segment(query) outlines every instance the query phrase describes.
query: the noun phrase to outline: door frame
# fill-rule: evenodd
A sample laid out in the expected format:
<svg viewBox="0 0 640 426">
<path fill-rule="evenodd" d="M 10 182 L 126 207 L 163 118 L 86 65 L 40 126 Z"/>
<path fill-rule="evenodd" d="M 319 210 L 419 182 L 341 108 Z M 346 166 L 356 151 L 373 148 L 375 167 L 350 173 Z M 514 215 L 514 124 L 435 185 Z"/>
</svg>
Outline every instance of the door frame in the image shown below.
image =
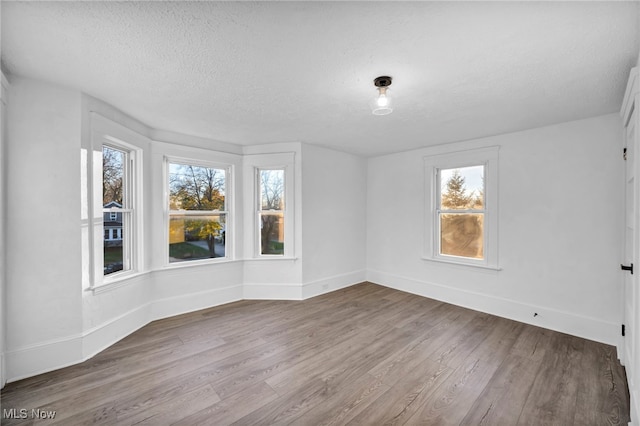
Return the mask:
<svg viewBox="0 0 640 426">
<path fill-rule="evenodd" d="M 640 269 L 638 235 L 640 231 L 640 214 L 639 210 L 640 190 L 638 183 L 640 176 L 640 137 L 638 133 L 640 129 L 640 105 L 638 105 L 638 92 L 639 86 L 638 67 L 631 69 L 620 113 L 623 126 L 623 142 L 626 152 L 634 156 L 631 161 L 625 163 L 624 182 L 625 203 L 624 207 L 624 232 L 622 240 L 622 253 L 625 257 L 622 261 L 635 263 Z M 630 397 L 630 424 L 640 425 L 640 347 L 638 339 L 640 338 L 640 304 L 638 300 L 640 289 L 637 276 L 629 276 L 629 271 L 622 271 L 621 278 L 621 289 L 622 323 L 630 332 L 625 336 L 620 335 L 618 347 L 618 358 L 625 367 Z M 627 250 L 626 240 L 628 207 L 627 184 L 627 168 L 629 164 L 633 164 L 633 172 L 634 178 L 632 216 L 634 231 L 632 242 L 634 252 L 631 259 L 626 258 Z M 631 301 L 631 308 L 629 309 L 626 281 L 630 278 L 633 289 L 631 295 L 635 300 Z M 635 126 L 633 134 L 633 140 L 629 140 L 627 129 L 631 120 L 635 120 L 631 124 Z M 633 150 L 626 149 L 633 143 Z"/>
</svg>

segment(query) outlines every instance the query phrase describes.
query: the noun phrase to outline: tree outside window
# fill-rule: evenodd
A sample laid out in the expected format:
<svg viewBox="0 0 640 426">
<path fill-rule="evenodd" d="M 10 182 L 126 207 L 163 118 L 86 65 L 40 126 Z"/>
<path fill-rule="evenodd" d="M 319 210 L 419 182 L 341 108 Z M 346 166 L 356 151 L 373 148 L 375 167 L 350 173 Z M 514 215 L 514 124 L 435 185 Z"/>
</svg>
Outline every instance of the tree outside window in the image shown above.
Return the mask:
<svg viewBox="0 0 640 426">
<path fill-rule="evenodd" d="M 440 192 L 438 219 L 440 235 L 439 242 L 439 254 L 444 255 L 480 259 L 484 259 L 484 166 L 478 165 L 469 167 L 439 170 Z"/>
<path fill-rule="evenodd" d="M 285 228 L 284 221 L 284 217 L 285 201 L 284 197 L 285 191 L 285 169 L 258 169 L 259 189 L 259 213 L 260 235 L 260 254 L 265 255 L 284 255 L 284 249 L 285 239 L 284 232 Z"/>
<path fill-rule="evenodd" d="M 226 257 L 226 230 L 227 214 L 225 190 L 227 173 L 225 169 L 176 163 L 169 163 L 169 261 L 173 262 Z"/>
<path fill-rule="evenodd" d="M 128 201 L 126 192 L 125 171 L 128 156 L 127 152 L 104 144 L 102 148 L 102 164 L 103 180 L 102 184 L 103 220 L 104 237 L 103 242 L 103 258 L 104 276 L 120 271 L 129 269 L 127 264 L 129 245 L 123 238 L 123 229 L 129 225 L 130 206 L 125 206 Z"/>
</svg>

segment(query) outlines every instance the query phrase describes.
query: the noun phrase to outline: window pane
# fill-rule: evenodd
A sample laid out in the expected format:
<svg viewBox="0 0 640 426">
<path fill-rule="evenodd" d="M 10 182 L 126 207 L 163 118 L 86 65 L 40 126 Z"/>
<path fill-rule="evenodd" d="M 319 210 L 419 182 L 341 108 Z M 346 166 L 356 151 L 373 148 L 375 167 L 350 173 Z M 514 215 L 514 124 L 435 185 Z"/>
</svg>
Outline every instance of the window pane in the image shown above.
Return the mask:
<svg viewBox="0 0 640 426">
<path fill-rule="evenodd" d="M 260 186 L 260 210 L 284 210 L 284 172 L 283 168 L 278 170 L 259 170 Z"/>
<path fill-rule="evenodd" d="M 194 216 L 181 215 L 177 215 L 171 215 L 169 226 L 169 258 L 170 262 L 175 262 L 222 257 L 225 257 L 226 235 L 226 214 Z"/>
<path fill-rule="evenodd" d="M 124 224 L 121 219 L 118 221 L 111 221 L 108 213 L 107 213 L 103 222 L 104 230 L 103 254 L 104 256 L 104 275 L 105 275 L 124 270 L 124 261 L 122 232 Z"/>
<path fill-rule="evenodd" d="M 103 172 L 103 208 L 122 208 L 126 183 L 124 180 L 125 172 L 125 161 L 127 154 L 124 152 L 108 146 L 103 146 L 102 150 Z M 105 212 L 103 215 L 103 271 L 104 275 L 108 275 L 120 271 L 124 270 L 124 246 L 122 237 L 123 233 L 123 217 L 122 213 L 112 212 Z"/>
<path fill-rule="evenodd" d="M 445 255 L 458 256 L 479 259 L 483 259 L 483 236 L 484 214 L 480 213 L 472 214 L 441 214 L 440 217 L 440 254 Z"/>
<path fill-rule="evenodd" d="M 125 153 L 107 146 L 103 146 L 103 205 L 106 207 L 122 207 L 124 186 L 124 165 Z"/>
<path fill-rule="evenodd" d="M 484 166 L 480 165 L 476 166 L 452 169 L 441 169 L 439 173 L 441 189 L 441 208 L 449 210 L 464 209 L 484 209 Z"/>
<path fill-rule="evenodd" d="M 224 169 L 220 169 L 195 166 L 171 163 L 169 166 L 169 209 L 174 210 L 226 210 L 225 205 L 225 189 L 226 173 Z"/>
<path fill-rule="evenodd" d="M 261 223 L 260 221 L 261 230 L 260 234 L 261 238 L 261 254 L 266 255 L 280 255 L 284 254 L 284 213 L 277 213 L 275 214 L 261 214 Z"/>
</svg>

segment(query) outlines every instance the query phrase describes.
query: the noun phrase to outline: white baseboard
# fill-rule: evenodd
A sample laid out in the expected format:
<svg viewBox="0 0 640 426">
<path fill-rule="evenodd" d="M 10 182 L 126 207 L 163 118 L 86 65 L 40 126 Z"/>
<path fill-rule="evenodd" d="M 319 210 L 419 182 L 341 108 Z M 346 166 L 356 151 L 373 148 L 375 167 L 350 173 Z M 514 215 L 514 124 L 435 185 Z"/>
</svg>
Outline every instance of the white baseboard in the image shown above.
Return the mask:
<svg viewBox="0 0 640 426">
<path fill-rule="evenodd" d="M 216 306 L 237 301 L 242 299 L 242 284 L 236 285 L 183 295 L 161 299 L 154 301 L 151 308 L 151 321 L 191 312 Z"/>
<path fill-rule="evenodd" d="M 4 388 L 6 382 L 5 357 L 4 352 L 0 352 L 0 389 Z"/>
<path fill-rule="evenodd" d="M 97 354 L 150 322 L 150 304 L 146 304 L 118 316 L 104 323 L 83 332 L 82 337 L 82 361 L 89 359 Z"/>
<path fill-rule="evenodd" d="M 428 282 L 369 269 L 367 273 L 367 280 L 380 285 L 423 296 L 471 309 L 564 333 L 615 346 L 619 344 L 618 335 L 620 331 L 620 325 L 563 311 L 523 303 L 511 300 L 468 291 Z"/>
<path fill-rule="evenodd" d="M 361 283 L 361 282 L 365 281 L 366 275 L 366 270 L 364 269 L 333 276 L 310 282 L 303 284 L 302 289 L 302 299 L 306 299 Z"/>
<path fill-rule="evenodd" d="M 365 281 L 366 271 L 363 269 L 347 273 L 336 275 L 305 283 L 256 283 L 244 284 L 243 289 L 243 298 L 249 300 L 302 300 L 340 289 L 348 287 Z"/>
<path fill-rule="evenodd" d="M 302 300 L 302 285 L 299 283 L 252 283 L 243 285 L 243 299 L 252 300 Z"/>
<path fill-rule="evenodd" d="M 7 382 L 11 382 L 62 368 L 82 362 L 81 356 L 82 350 L 82 337 L 79 333 L 78 335 L 44 342 L 5 352 Z"/>
<path fill-rule="evenodd" d="M 120 315 L 81 334 L 37 344 L 6 352 L 6 377 L 8 383 L 69 366 L 85 361 L 125 337 L 154 320 L 207 308 L 239 300 L 242 298 L 242 285 L 228 287 L 158 300 L 144 305 Z"/>
<path fill-rule="evenodd" d="M 302 284 L 282 284 L 260 283 L 237 285 L 157 300 L 134 309 L 80 334 L 8 351 L 0 361 L 4 360 L 6 367 L 4 379 L 9 382 L 61 368 L 81 362 L 93 356 L 151 321 L 245 299 L 301 300 L 350 286 L 366 280 L 388 287 L 526 323 L 613 345 L 619 344 L 619 325 L 569 313 L 435 284 L 373 270 L 359 270 Z"/>
<path fill-rule="evenodd" d="M 638 417 L 640 410 L 638 391 L 633 388 L 631 384 L 629 384 L 630 406 L 630 421 L 627 425 L 633 425 L 637 426 L 640 425 L 640 420 Z M 627 379 L 629 380 L 629 376 Z"/>
</svg>

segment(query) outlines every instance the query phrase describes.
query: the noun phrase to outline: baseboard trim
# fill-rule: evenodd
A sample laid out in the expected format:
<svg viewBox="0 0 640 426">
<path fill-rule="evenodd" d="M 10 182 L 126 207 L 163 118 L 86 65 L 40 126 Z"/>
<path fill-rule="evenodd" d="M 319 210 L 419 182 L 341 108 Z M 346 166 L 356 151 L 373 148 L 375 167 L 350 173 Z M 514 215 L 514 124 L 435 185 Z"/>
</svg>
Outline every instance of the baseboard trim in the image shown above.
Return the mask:
<svg viewBox="0 0 640 426">
<path fill-rule="evenodd" d="M 639 414 L 640 412 L 640 408 L 638 395 L 638 391 L 632 386 L 632 382 L 629 381 L 628 372 L 627 370 L 627 377 L 629 385 L 630 407 L 630 417 L 631 421 L 627 424 L 631 426 L 634 425 L 636 426 L 640 424 Z"/>
<path fill-rule="evenodd" d="M 150 322 L 150 303 L 145 304 L 113 318 L 108 321 L 83 332 L 82 337 L 82 360 L 81 362 L 91 358 L 97 354 Z"/>
<path fill-rule="evenodd" d="M 426 297 L 521 322 L 615 346 L 619 343 L 617 336 L 620 325 L 599 320 L 594 318 L 577 315 L 572 313 L 496 297 L 454 288 L 438 284 L 369 269 L 367 273 L 367 281 L 391 288 Z"/>
<path fill-rule="evenodd" d="M 219 288 L 156 300 L 152 303 L 151 312 L 151 318 L 149 322 L 152 321 L 199 310 L 217 306 L 224 304 L 242 300 L 242 284 Z"/>
<path fill-rule="evenodd" d="M 83 361 L 81 358 L 82 348 L 82 334 L 78 335 L 52 340 L 5 352 L 5 360 L 7 368 L 7 383 L 11 382 L 73 365 Z"/>
<path fill-rule="evenodd" d="M 83 362 L 152 321 L 245 299 L 301 300 L 351 286 L 366 280 L 384 286 L 522 322 L 612 345 L 620 344 L 617 336 L 619 325 L 569 313 L 472 292 L 373 270 L 359 270 L 301 284 L 284 284 L 258 283 L 232 286 L 156 300 L 136 308 L 80 334 L 8 351 L 0 355 L 0 362 L 5 364 L 4 376 L 0 380 L 11 382 Z M 539 314 L 533 318 L 533 311 Z M 638 399 L 634 395 L 633 404 Z"/>
<path fill-rule="evenodd" d="M 348 287 L 365 281 L 366 277 L 366 269 L 362 269 L 356 271 L 340 274 L 302 284 L 302 300 Z"/>
<path fill-rule="evenodd" d="M 4 388 L 4 387 L 6 383 L 5 356 L 4 352 L 0 352 L 0 389 Z"/>
<path fill-rule="evenodd" d="M 131 310 L 77 335 L 53 340 L 9 351 L 5 355 L 7 382 L 12 382 L 86 361 L 108 347 L 142 327 L 155 320 L 195 311 L 239 300 L 242 298 L 242 285 L 233 286 L 157 300 Z"/>
<path fill-rule="evenodd" d="M 242 291 L 242 298 L 248 300 L 302 300 L 302 285 L 299 283 L 252 283 L 248 284 L 244 284 Z"/>
<path fill-rule="evenodd" d="M 323 294 L 351 286 L 365 281 L 366 273 L 365 269 L 364 269 L 336 275 L 304 283 L 256 283 L 244 284 L 243 289 L 243 298 L 247 300 L 303 300 Z"/>
</svg>

